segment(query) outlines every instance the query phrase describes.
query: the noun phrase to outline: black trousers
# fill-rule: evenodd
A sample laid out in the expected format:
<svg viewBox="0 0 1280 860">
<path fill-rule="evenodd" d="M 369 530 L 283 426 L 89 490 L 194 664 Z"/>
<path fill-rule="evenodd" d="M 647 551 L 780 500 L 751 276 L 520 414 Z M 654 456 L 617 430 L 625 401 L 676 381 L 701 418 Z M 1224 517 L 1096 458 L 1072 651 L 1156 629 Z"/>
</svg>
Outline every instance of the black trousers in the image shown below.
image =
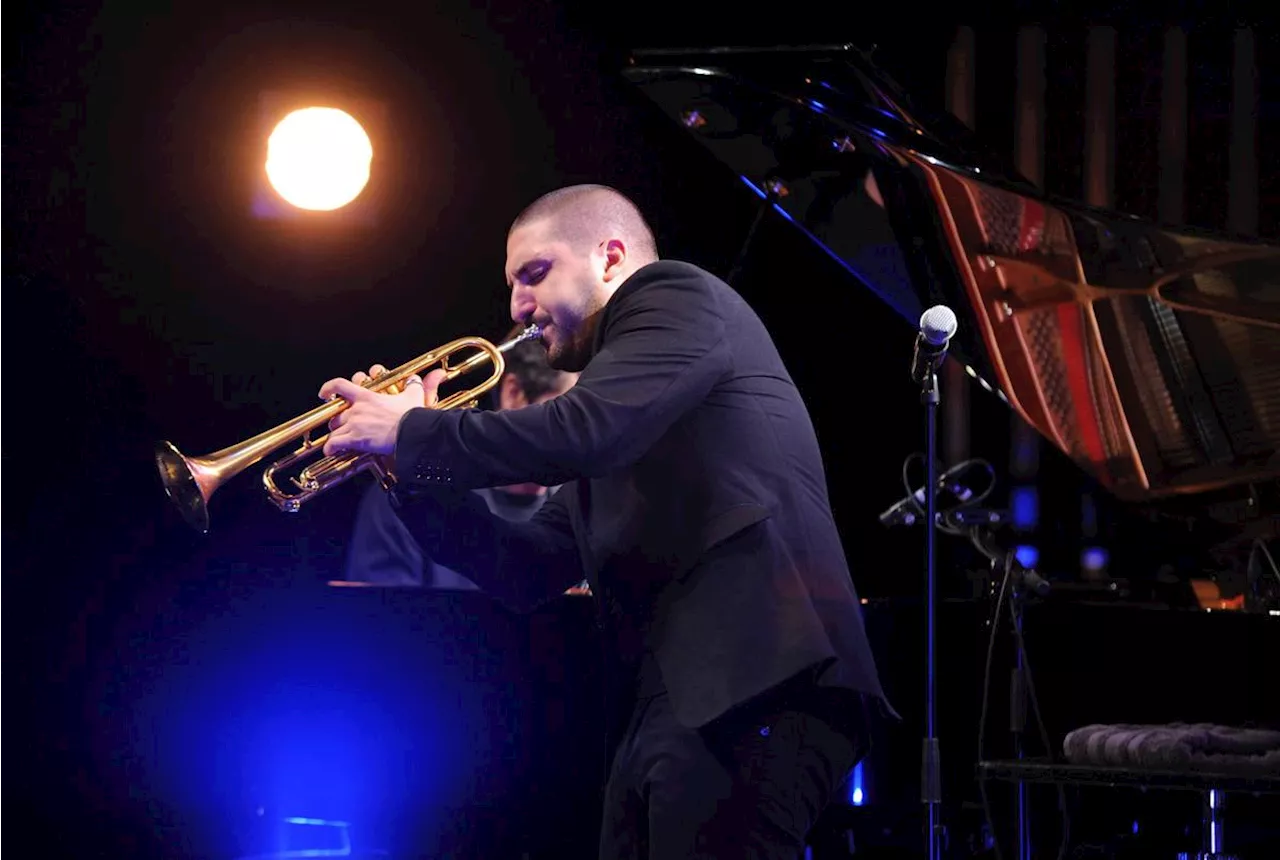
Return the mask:
<svg viewBox="0 0 1280 860">
<path fill-rule="evenodd" d="M 617 748 L 605 790 L 600 860 L 796 860 L 803 855 L 805 837 L 819 815 L 846 783 L 855 765 L 866 755 L 870 745 L 869 709 L 861 695 L 808 685 L 786 687 L 727 714 L 698 730 L 679 725 L 666 692 L 640 698 Z"/>
</svg>

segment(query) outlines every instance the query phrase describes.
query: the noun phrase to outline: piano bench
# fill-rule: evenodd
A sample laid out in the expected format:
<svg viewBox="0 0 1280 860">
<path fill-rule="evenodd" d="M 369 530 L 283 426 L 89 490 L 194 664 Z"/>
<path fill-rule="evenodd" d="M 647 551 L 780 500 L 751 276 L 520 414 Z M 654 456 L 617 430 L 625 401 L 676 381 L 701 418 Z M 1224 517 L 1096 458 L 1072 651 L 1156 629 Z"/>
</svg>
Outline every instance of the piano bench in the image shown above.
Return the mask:
<svg viewBox="0 0 1280 860">
<path fill-rule="evenodd" d="M 1226 793 L 1280 794 L 1280 775 L 1267 776 L 1197 771 L 1170 771 L 1136 768 L 1110 767 L 1053 763 L 1045 759 L 1030 758 L 1017 760 L 999 760 L 979 761 L 977 768 L 979 780 L 998 780 L 1017 783 L 1047 783 L 1091 787 L 1116 787 L 1195 791 L 1203 796 L 1203 816 L 1202 851 L 1181 854 L 1178 860 L 1228 860 L 1232 857 L 1223 847 L 1223 809 Z"/>
</svg>

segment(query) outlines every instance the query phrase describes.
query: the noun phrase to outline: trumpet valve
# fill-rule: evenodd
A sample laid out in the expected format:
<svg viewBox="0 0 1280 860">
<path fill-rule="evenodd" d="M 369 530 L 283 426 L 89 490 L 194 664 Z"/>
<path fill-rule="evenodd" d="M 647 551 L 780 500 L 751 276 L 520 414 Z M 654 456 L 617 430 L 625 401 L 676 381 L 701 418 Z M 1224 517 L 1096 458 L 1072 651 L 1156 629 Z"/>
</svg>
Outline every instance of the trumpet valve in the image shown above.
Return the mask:
<svg viewBox="0 0 1280 860">
<path fill-rule="evenodd" d="M 304 473 L 304 474 L 290 479 L 294 486 L 305 492 L 314 492 L 319 489 L 319 482 L 314 478 Z"/>
</svg>

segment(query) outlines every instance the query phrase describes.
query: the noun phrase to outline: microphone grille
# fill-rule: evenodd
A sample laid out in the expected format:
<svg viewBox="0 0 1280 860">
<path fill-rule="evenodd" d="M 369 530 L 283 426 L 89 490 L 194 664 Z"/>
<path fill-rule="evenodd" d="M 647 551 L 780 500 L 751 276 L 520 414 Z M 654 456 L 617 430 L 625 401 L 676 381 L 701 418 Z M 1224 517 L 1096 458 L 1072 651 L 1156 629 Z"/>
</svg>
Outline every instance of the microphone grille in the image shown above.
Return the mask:
<svg viewBox="0 0 1280 860">
<path fill-rule="evenodd" d="M 949 307 L 943 305 L 935 305 L 924 312 L 919 323 L 920 331 L 926 341 L 935 346 L 941 346 L 949 341 L 955 334 L 959 324 L 955 314 Z"/>
</svg>

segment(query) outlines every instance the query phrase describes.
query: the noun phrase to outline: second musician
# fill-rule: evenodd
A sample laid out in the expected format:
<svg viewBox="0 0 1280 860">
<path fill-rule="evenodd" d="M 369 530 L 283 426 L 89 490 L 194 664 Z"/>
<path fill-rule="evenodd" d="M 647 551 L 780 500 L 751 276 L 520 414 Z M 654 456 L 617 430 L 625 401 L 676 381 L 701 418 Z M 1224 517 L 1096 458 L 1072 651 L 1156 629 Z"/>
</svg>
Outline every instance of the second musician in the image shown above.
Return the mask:
<svg viewBox="0 0 1280 860">
<path fill-rule="evenodd" d="M 431 558 L 397 515 L 389 495 L 375 482 L 369 484 L 360 501 L 348 549 L 345 580 L 379 585 L 409 586 L 439 589 L 472 590 L 479 588 L 470 579 Z M 543 403 L 565 392 L 576 382 L 577 374 L 556 370 L 548 365 L 545 346 L 528 340 L 507 351 L 503 379 L 487 396 L 490 408 L 501 411 Z M 520 522 L 531 519 L 558 487 L 525 482 L 502 487 L 475 489 L 492 513 L 505 519 Z M 520 331 L 518 326 L 507 337 L 513 337 Z M 382 368 L 375 367 L 370 370 L 378 374 Z"/>
</svg>

